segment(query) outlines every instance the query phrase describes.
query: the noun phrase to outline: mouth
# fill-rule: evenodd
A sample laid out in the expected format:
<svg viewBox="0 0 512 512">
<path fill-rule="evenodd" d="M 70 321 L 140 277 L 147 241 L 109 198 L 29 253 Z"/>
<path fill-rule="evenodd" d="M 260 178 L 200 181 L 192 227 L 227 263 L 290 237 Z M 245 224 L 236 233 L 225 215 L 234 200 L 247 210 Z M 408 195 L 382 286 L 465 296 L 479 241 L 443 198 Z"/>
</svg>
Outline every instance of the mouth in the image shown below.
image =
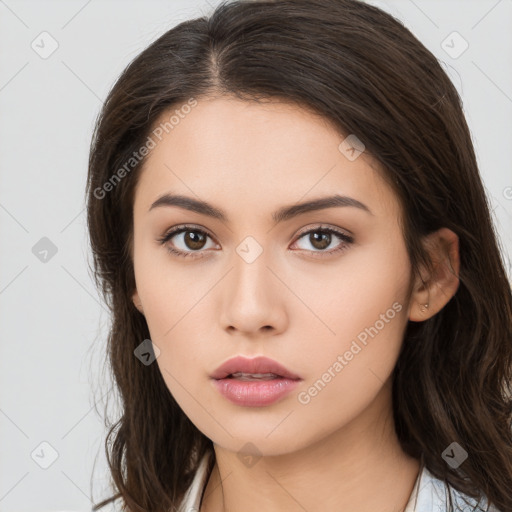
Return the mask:
<svg viewBox="0 0 512 512">
<path fill-rule="evenodd" d="M 244 381 L 249 380 L 270 380 L 282 378 L 292 380 L 302 380 L 300 376 L 292 372 L 276 361 L 265 357 L 249 358 L 238 356 L 228 360 L 219 367 L 211 374 L 211 378 L 216 380 L 227 379 L 235 379 Z"/>
<path fill-rule="evenodd" d="M 239 372 L 231 374 L 224 378 L 231 379 L 236 379 L 242 381 L 262 381 L 280 379 L 284 377 L 273 373 L 259 373 L 255 374 Z"/>
<path fill-rule="evenodd" d="M 236 405 L 248 407 L 261 407 L 268 406 L 282 399 L 294 389 L 302 378 L 275 361 L 264 357 L 259 357 L 250 359 L 242 357 L 236 357 L 221 365 L 211 376 L 215 388 L 228 400 Z"/>
</svg>

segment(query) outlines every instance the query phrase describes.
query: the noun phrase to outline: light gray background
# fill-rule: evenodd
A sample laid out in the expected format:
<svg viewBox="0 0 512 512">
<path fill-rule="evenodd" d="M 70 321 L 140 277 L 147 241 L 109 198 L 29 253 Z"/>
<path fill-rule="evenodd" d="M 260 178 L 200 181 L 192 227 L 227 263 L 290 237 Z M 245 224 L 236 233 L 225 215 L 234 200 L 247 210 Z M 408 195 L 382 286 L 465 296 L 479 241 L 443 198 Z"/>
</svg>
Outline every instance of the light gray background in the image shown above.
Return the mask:
<svg viewBox="0 0 512 512">
<path fill-rule="evenodd" d="M 103 452 L 104 427 L 93 405 L 101 412 L 111 383 L 99 375 L 108 317 L 91 280 L 85 220 L 84 195 L 89 144 L 94 120 L 107 93 L 124 67 L 151 42 L 180 21 L 211 12 L 216 0 L 120 1 L 42 1 L 0 0 L 0 224 L 2 249 L 0 253 L 0 441 L 0 511 L 85 511 L 91 509 L 90 484 L 94 460 L 98 456 L 94 477 L 95 502 L 107 482 Z M 370 2 L 392 12 L 440 59 L 461 94 L 510 276 L 510 256 L 512 252 L 512 32 L 512 0 L 388 0 Z M 43 236 L 51 240 L 58 252 L 43 263 L 32 250 Z M 39 35 L 46 30 L 58 44 L 56 52 L 44 59 L 30 45 L 37 45 L 40 52 L 51 49 L 51 38 Z M 59 456 L 46 470 L 38 464 L 51 462 L 52 450 L 41 442 L 49 443 Z M 456 30 L 470 46 L 457 58 L 463 41 L 449 34 Z"/>
</svg>

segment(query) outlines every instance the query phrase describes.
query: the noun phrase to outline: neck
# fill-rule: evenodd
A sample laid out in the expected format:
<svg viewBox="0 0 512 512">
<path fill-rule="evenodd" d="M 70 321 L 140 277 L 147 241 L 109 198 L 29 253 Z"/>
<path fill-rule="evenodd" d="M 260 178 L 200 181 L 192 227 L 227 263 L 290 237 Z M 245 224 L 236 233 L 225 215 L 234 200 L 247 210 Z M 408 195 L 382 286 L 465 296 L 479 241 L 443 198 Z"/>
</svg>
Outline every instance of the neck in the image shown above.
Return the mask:
<svg viewBox="0 0 512 512">
<path fill-rule="evenodd" d="M 200 512 L 255 512 L 259 511 L 274 512 L 285 510 L 293 512 L 336 510 L 346 512 L 396 512 L 404 510 L 413 490 L 420 468 L 420 463 L 403 452 L 396 436 L 391 407 L 384 407 L 392 402 L 389 395 L 389 400 L 375 399 L 374 406 L 367 409 L 351 422 L 317 442 L 295 452 L 274 456 L 263 456 L 252 467 L 246 467 L 236 453 L 214 444 L 216 462 L 205 490 Z M 390 386 L 384 386 L 381 392 L 390 394 Z"/>
</svg>

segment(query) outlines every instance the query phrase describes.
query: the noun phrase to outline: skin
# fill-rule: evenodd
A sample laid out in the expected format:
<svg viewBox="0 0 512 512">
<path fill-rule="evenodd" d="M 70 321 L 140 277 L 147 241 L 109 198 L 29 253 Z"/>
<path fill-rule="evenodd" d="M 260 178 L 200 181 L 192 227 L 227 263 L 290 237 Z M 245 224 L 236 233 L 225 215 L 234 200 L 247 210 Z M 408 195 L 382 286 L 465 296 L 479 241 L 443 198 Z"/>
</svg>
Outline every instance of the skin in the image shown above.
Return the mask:
<svg viewBox="0 0 512 512">
<path fill-rule="evenodd" d="M 392 415 L 391 378 L 408 321 L 424 321 L 440 311 L 458 289 L 459 258 L 457 236 L 445 227 L 424 240 L 438 265 L 426 284 L 414 277 L 398 221 L 402 212 L 396 196 L 379 174 L 377 164 L 364 152 L 352 162 L 337 148 L 345 137 L 324 119 L 302 108 L 277 101 L 259 104 L 230 97 L 205 98 L 160 141 L 147 157 L 135 194 L 133 254 L 136 282 L 133 302 L 146 318 L 153 343 L 161 350 L 156 362 L 170 391 L 190 420 L 213 442 L 217 461 L 202 500 L 201 512 L 240 511 L 295 511 L 394 512 L 405 509 L 419 471 L 419 462 L 403 452 L 396 437 Z M 240 354 L 250 357 L 264 355 L 276 360 L 304 379 L 296 390 L 271 406 L 250 408 L 232 404 L 213 387 L 209 375 L 227 359 Z M 300 403 L 297 395 L 308 390 L 366 328 L 372 326 L 396 302 L 403 307 L 308 404 Z M 275 225 L 270 214 L 281 207 L 333 194 L 347 195 L 364 203 L 372 213 L 353 207 L 333 207 L 303 214 Z M 159 196 L 171 192 L 205 200 L 226 212 L 227 222 L 174 206 L 149 208 Z M 210 235 L 201 246 L 189 244 L 182 233 L 166 244 L 201 256 L 184 258 L 169 253 L 157 240 L 182 222 L 204 230 Z M 333 235 L 327 247 L 301 234 L 322 224 L 352 235 L 354 240 L 338 253 L 328 253 L 345 243 Z M 250 264 L 235 251 L 247 236 L 253 237 L 264 251 Z M 254 453 L 244 445 L 250 442 L 259 455 L 255 464 L 245 464 L 239 454 Z"/>
</svg>

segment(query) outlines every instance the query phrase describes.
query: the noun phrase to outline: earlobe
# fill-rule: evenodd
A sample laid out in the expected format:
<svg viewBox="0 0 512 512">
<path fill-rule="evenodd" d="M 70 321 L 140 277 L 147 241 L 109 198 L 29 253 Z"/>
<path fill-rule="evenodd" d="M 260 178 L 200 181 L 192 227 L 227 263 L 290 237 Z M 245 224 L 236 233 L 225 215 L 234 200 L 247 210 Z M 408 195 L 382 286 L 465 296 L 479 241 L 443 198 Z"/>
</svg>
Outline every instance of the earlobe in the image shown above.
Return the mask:
<svg viewBox="0 0 512 512">
<path fill-rule="evenodd" d="M 446 305 L 455 294 L 459 285 L 459 279 L 460 261 L 458 236 L 451 230 L 443 227 L 437 231 L 428 235 L 425 241 L 433 263 L 433 272 L 425 279 L 418 279 L 411 297 L 409 312 L 409 320 L 417 322 L 424 321 L 434 316 Z"/>
</svg>

